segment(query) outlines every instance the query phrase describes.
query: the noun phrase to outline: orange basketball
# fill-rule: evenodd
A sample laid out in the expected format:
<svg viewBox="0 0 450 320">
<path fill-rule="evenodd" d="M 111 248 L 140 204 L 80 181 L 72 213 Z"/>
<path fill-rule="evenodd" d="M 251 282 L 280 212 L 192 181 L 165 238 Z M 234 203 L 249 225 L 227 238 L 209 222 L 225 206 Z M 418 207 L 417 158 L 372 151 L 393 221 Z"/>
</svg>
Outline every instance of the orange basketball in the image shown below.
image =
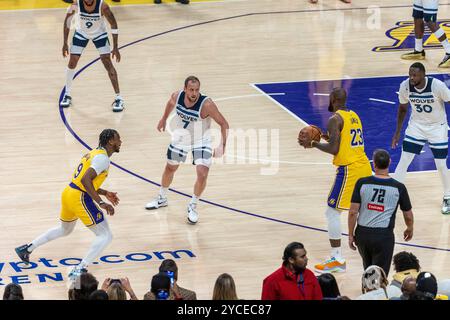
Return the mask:
<svg viewBox="0 0 450 320">
<path fill-rule="evenodd" d="M 313 140 L 316 140 L 314 141 L 319 142 L 320 141 L 322 132 L 321 131 L 317 126 L 312 125 L 304 127 L 300 130 L 298 138 L 303 140 L 307 142 L 308 143 Z"/>
</svg>

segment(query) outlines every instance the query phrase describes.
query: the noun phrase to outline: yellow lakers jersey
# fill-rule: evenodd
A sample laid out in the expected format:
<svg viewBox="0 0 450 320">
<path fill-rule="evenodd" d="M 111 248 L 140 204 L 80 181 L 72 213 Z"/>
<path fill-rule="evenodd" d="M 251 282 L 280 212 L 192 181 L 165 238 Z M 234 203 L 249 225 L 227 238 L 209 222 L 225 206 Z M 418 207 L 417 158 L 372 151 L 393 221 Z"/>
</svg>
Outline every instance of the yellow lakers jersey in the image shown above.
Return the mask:
<svg viewBox="0 0 450 320">
<path fill-rule="evenodd" d="M 102 149 L 95 149 L 90 151 L 90 152 L 83 156 L 80 163 L 76 169 L 73 175 L 72 182 L 83 191 L 86 191 L 81 181 L 82 178 L 88 169 L 91 165 L 92 160 L 96 155 L 100 154 L 104 154 L 108 156 L 106 150 Z M 98 190 L 106 178 L 108 174 L 108 170 L 105 170 L 96 176 L 93 180 L 93 185 L 95 190 Z"/>
<path fill-rule="evenodd" d="M 358 161 L 369 161 L 364 150 L 364 144 L 362 124 L 360 118 L 355 112 L 350 110 L 347 111 L 339 110 L 335 112 L 343 118 L 343 127 L 340 134 L 340 141 L 339 152 L 334 157 L 333 164 L 337 166 L 345 166 Z"/>
</svg>

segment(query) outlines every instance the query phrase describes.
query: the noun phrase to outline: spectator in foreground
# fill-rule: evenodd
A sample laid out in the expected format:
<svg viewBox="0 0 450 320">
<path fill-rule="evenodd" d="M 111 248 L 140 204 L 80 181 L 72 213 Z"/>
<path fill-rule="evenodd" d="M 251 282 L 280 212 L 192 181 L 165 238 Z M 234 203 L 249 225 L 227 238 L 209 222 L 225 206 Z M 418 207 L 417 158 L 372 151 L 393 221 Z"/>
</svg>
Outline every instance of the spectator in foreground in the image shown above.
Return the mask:
<svg viewBox="0 0 450 320">
<path fill-rule="evenodd" d="M 89 296 L 89 300 L 109 300 L 109 296 L 108 296 L 107 292 L 101 289 L 95 291 Z"/>
<path fill-rule="evenodd" d="M 415 293 L 411 295 L 409 300 L 448 300 L 448 296 L 440 294 L 438 294 L 438 285 L 436 277 L 432 273 L 426 272 L 422 272 L 417 276 L 416 283 L 416 288 Z"/>
<path fill-rule="evenodd" d="M 394 269 L 396 273 L 393 276 L 393 280 L 390 285 L 400 288 L 406 278 L 411 277 L 415 279 L 419 273 L 421 268 L 419 261 L 415 255 L 406 251 L 402 251 L 393 256 L 393 263 Z"/>
<path fill-rule="evenodd" d="M 270 275 L 264 279 L 261 300 L 322 300 L 322 294 L 319 283 L 313 272 L 306 268 L 308 260 L 303 244 L 298 242 L 292 242 L 284 250 L 282 266 Z"/>
<path fill-rule="evenodd" d="M 90 296 L 92 292 L 96 291 L 98 288 L 98 282 L 96 278 L 92 274 L 87 272 L 83 272 L 77 279 L 74 284 L 73 282 L 74 287 L 69 290 L 69 300 L 89 300 L 89 296 Z"/>
<path fill-rule="evenodd" d="M 174 260 L 170 259 L 165 259 L 161 264 L 159 268 L 159 272 L 166 273 L 169 277 L 171 281 L 171 295 L 173 295 L 176 300 L 197 300 L 196 293 L 193 291 L 183 288 L 178 285 L 178 268 Z"/>
<path fill-rule="evenodd" d="M 127 300 L 127 292 L 129 295 L 131 300 L 138 300 L 138 299 L 133 290 L 130 283 L 128 278 L 116 279 L 106 278 L 102 286 L 102 290 L 106 291 L 110 300 Z"/>
<path fill-rule="evenodd" d="M 235 283 L 233 279 L 230 274 L 224 273 L 223 272 L 216 280 L 213 292 L 212 300 L 238 300 Z"/>
<path fill-rule="evenodd" d="M 165 272 L 161 272 L 153 276 L 151 283 L 151 290 L 144 295 L 144 300 L 176 300 L 173 294 L 172 295 L 170 290 L 171 286 L 171 282 L 169 276 Z"/>
<path fill-rule="evenodd" d="M 9 283 L 5 288 L 3 296 L 3 300 L 24 300 L 23 292 L 22 288 L 19 284 L 13 283 Z"/>
<path fill-rule="evenodd" d="M 364 272 L 362 276 L 362 295 L 357 298 L 357 300 L 385 300 L 390 298 L 387 291 L 388 281 L 386 275 L 384 271 L 381 267 L 374 265 L 370 265 Z"/>
<path fill-rule="evenodd" d="M 323 298 L 323 300 L 350 300 L 349 298 L 345 296 L 341 296 L 340 291 L 338 287 L 337 282 L 333 274 L 329 273 L 324 273 L 317 277 L 322 292 Z"/>
</svg>

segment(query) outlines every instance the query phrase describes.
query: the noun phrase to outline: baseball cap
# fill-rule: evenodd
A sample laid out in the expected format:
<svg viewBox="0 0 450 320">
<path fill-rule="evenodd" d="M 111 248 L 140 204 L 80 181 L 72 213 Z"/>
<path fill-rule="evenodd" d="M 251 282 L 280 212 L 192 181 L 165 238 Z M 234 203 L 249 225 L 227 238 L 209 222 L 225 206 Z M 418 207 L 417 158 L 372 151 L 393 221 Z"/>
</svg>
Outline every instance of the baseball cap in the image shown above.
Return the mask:
<svg viewBox="0 0 450 320">
<path fill-rule="evenodd" d="M 427 297 L 434 299 L 435 299 L 436 295 L 437 295 L 438 287 L 436 278 L 432 273 L 426 272 L 422 272 L 417 276 L 416 283 L 416 291 L 418 291 Z"/>
</svg>

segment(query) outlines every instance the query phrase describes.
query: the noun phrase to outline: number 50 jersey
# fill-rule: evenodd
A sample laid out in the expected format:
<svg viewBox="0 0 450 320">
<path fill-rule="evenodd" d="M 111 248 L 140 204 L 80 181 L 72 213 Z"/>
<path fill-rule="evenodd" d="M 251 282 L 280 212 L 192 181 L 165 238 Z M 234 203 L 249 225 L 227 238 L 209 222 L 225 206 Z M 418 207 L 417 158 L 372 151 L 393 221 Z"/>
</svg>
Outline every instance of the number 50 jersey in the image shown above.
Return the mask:
<svg viewBox="0 0 450 320">
<path fill-rule="evenodd" d="M 105 19 L 102 14 L 101 9 L 104 0 L 95 0 L 96 4 L 93 12 L 87 12 L 85 8 L 83 0 L 77 0 L 77 3 L 74 3 L 70 8 L 69 6 L 69 11 L 76 11 L 75 17 L 76 25 L 75 27 L 77 32 L 88 39 L 93 39 L 107 32 L 107 27 L 105 21 Z"/>
<path fill-rule="evenodd" d="M 401 83 L 399 91 L 399 102 L 402 104 L 410 103 L 412 110 L 411 116 L 408 124 L 415 123 L 425 125 L 441 125 L 447 122 L 445 107 L 445 102 L 450 101 L 450 91 L 442 81 L 431 77 L 425 77 L 426 83 L 424 89 L 418 89 L 411 85 L 408 78 Z"/>
</svg>

